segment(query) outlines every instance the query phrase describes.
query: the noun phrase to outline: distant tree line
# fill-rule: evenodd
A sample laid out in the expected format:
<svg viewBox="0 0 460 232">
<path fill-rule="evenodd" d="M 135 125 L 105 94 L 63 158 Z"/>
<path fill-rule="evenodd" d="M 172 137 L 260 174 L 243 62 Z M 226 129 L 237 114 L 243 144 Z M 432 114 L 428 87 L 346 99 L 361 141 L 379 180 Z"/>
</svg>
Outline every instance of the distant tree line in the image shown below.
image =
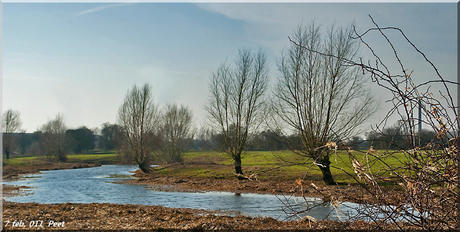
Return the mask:
<svg viewBox="0 0 460 232">
<path fill-rule="evenodd" d="M 9 122 L 10 126 L 9 131 L 3 135 L 3 153 L 9 157 L 10 154 L 44 156 L 50 160 L 54 159 L 65 161 L 69 153 L 79 153 L 90 152 L 96 149 L 115 151 L 120 151 L 122 142 L 124 138 L 124 130 L 121 125 L 108 123 L 102 124 L 99 133 L 84 126 L 74 129 L 67 129 L 64 124 L 62 115 L 57 115 L 55 119 L 49 121 L 38 130 L 32 133 L 26 133 L 20 130 L 20 121 L 18 112 L 10 110 L 4 113 L 4 125 L 6 125 L 5 120 L 14 120 L 18 122 Z M 192 130 L 191 125 L 191 112 L 185 106 L 169 105 L 159 120 L 163 121 L 156 132 L 154 138 L 150 143 L 155 147 L 152 151 L 155 162 L 171 163 L 182 161 L 181 154 L 185 151 L 207 151 L 211 150 L 224 151 L 227 147 L 224 135 L 204 126 L 198 130 Z M 404 124 L 400 121 L 393 126 L 389 126 L 379 131 L 375 130 L 365 134 L 365 138 L 358 136 L 353 136 L 345 141 L 346 146 L 354 150 L 366 150 L 372 147 L 376 150 L 382 150 L 387 149 L 391 150 L 408 149 L 410 144 Z M 250 134 L 248 144 L 245 150 L 250 151 L 271 151 L 297 149 L 301 149 L 302 139 L 300 135 L 296 134 L 287 135 L 283 132 L 266 129 Z M 435 131 L 423 130 L 416 136 L 418 145 L 424 146 L 436 140 Z M 132 161 L 129 157 L 125 157 L 119 152 L 121 160 L 128 163 Z"/>
<path fill-rule="evenodd" d="M 251 151 L 267 151 L 282 150 L 286 150 L 287 148 L 285 144 L 283 135 L 279 132 L 274 132 L 270 130 L 265 130 L 258 133 L 251 135 L 251 141 L 246 150 Z M 216 150 L 221 151 L 225 149 L 225 144 L 224 137 L 222 134 L 214 132 L 208 129 L 201 129 L 196 135 L 192 141 L 191 139 L 187 148 L 187 149 L 192 150 Z"/>
<path fill-rule="evenodd" d="M 410 141 L 411 138 L 409 133 L 400 122 L 399 122 L 394 125 L 386 128 L 380 131 L 373 131 L 366 133 L 366 140 L 363 146 L 368 147 L 372 146 L 374 149 L 383 150 L 407 150 L 411 148 L 411 144 L 414 144 L 414 143 Z M 420 147 L 424 147 L 429 143 L 433 145 L 439 142 L 434 131 L 430 130 L 422 130 L 415 135 L 415 144 L 418 145 Z M 443 143 L 447 145 L 447 142 Z"/>
<path fill-rule="evenodd" d="M 66 129 L 64 132 L 66 139 L 63 140 L 66 144 L 68 152 L 83 153 L 96 149 L 107 150 L 117 150 L 122 130 L 121 125 L 113 124 L 107 122 L 101 125 L 100 133 L 96 135 L 95 131 L 83 126 L 76 129 Z M 346 145 L 354 150 L 366 150 L 372 147 L 377 150 L 387 149 L 392 150 L 403 149 L 407 149 L 409 145 L 403 126 L 399 123 L 379 131 L 373 131 L 366 133 L 364 138 L 360 136 L 354 136 L 346 141 Z M 47 139 L 51 133 L 51 124 L 32 133 L 26 133 L 22 130 L 3 137 L 4 143 L 4 151 L 15 154 L 21 154 L 38 155 L 42 153 L 41 147 L 42 139 Z M 301 140 L 300 136 L 295 134 L 287 136 L 278 131 L 264 130 L 251 136 L 251 142 L 246 150 L 251 151 L 265 151 L 288 150 L 288 144 L 300 144 Z M 187 137 L 181 141 L 183 146 L 182 150 L 204 151 L 215 150 L 223 150 L 225 146 L 223 135 L 203 127 L 191 137 Z M 425 146 L 429 142 L 433 141 L 436 135 L 434 131 L 427 130 L 423 130 L 418 137 L 421 146 Z"/>
<path fill-rule="evenodd" d="M 30 155 L 43 155 L 49 158 L 56 157 L 60 160 L 65 161 L 66 154 L 71 153 L 81 153 L 91 151 L 96 147 L 98 136 L 91 130 L 83 126 L 77 129 L 66 129 L 60 125 L 55 119 L 46 124 L 39 130 L 32 133 L 19 132 L 12 135 L 14 140 L 14 149 L 13 153 L 23 155 L 25 154 Z"/>
</svg>

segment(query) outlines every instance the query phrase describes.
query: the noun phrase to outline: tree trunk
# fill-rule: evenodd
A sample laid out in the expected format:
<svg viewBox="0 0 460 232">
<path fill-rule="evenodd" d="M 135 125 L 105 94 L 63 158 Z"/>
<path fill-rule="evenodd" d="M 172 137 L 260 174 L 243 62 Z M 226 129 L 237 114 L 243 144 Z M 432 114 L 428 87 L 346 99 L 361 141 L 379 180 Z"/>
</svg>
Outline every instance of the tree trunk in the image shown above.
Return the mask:
<svg viewBox="0 0 460 232">
<path fill-rule="evenodd" d="M 58 155 L 57 156 L 58 160 L 63 162 L 67 161 L 67 156 L 64 154 L 60 154 Z"/>
<path fill-rule="evenodd" d="M 143 163 L 138 164 L 140 169 L 145 173 L 149 173 L 150 169 L 150 164 L 149 166 L 148 162 L 141 162 Z"/>
<path fill-rule="evenodd" d="M 5 149 L 6 159 L 9 159 L 9 156 L 10 152 L 6 150 Z"/>
<path fill-rule="evenodd" d="M 236 174 L 240 174 L 243 175 L 241 163 L 241 154 L 237 154 L 234 158 L 235 170 Z M 244 179 L 245 178 L 239 177 L 237 178 L 240 180 Z"/>
<path fill-rule="evenodd" d="M 335 185 L 337 184 L 334 180 L 332 176 L 332 174 L 330 170 L 330 166 L 331 162 L 329 160 L 329 156 L 326 156 L 321 159 L 318 166 L 319 167 L 321 171 L 323 176 L 323 180 L 326 185 Z"/>
</svg>

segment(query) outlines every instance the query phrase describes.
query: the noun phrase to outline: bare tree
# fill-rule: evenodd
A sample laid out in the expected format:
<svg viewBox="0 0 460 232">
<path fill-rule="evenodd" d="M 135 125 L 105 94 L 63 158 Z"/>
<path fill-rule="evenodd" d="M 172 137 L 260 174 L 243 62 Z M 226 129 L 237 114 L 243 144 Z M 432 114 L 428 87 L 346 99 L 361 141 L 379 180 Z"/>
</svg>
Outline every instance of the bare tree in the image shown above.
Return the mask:
<svg viewBox="0 0 460 232">
<path fill-rule="evenodd" d="M 14 133 L 19 131 L 22 124 L 20 118 L 20 113 L 11 109 L 8 109 L 3 115 L 3 151 L 5 154 L 7 159 L 9 159 L 10 154 L 16 147 L 16 142 L 14 137 L 13 134 Z"/>
<path fill-rule="evenodd" d="M 67 129 L 64 123 L 63 116 L 59 113 L 54 120 L 51 120 L 42 126 L 41 130 L 43 133 L 41 137 L 41 141 L 40 144 L 41 148 L 40 150 L 46 155 L 49 160 L 53 157 L 57 158 L 60 161 L 67 161 L 67 155 L 71 149 L 71 142 L 69 138 L 65 133 Z"/>
<path fill-rule="evenodd" d="M 460 122 L 458 114 L 458 103 L 454 102 L 452 93 L 450 89 L 460 83 L 447 80 L 440 73 L 437 68 L 428 57 L 415 46 L 400 28 L 392 27 L 381 27 L 370 17 L 374 26 L 363 33 L 355 32 L 355 38 L 361 42 L 372 53 L 374 61 L 365 63 L 355 61 L 346 61 L 351 65 L 361 68 L 363 72 L 367 74 L 381 87 L 392 93 L 392 99 L 388 100 L 393 104 L 393 108 L 389 110 L 383 121 L 376 128 L 377 133 L 385 132 L 385 127 L 391 115 L 398 116 L 402 125 L 401 137 L 406 141 L 407 145 L 398 147 L 397 153 L 404 154 L 404 158 L 397 158 L 394 150 L 388 150 L 374 154 L 370 153 L 368 158 L 378 160 L 377 165 L 383 167 L 377 172 L 371 172 L 369 168 L 362 168 L 370 165 L 364 161 L 360 162 L 349 152 L 354 162 L 353 168 L 358 177 L 363 176 L 368 178 L 361 178 L 360 182 L 368 186 L 366 189 L 374 198 L 368 201 L 375 201 L 373 209 L 365 208 L 360 209 L 361 215 L 366 215 L 374 221 L 381 221 L 373 229 L 384 229 L 383 222 L 394 222 L 402 219 L 414 228 L 424 230 L 450 230 L 458 228 L 459 207 L 458 202 L 458 168 L 459 154 L 458 145 Z M 431 80 L 425 81 L 412 77 L 412 73 L 396 49 L 389 35 L 393 33 L 401 37 L 409 48 L 432 68 L 433 74 Z M 376 33 L 384 38 L 392 54 L 390 61 L 396 61 L 398 65 L 394 68 L 390 68 L 388 59 L 383 59 L 367 40 L 367 35 Z M 388 207 L 388 201 L 392 196 L 378 182 L 389 177 L 403 189 L 398 207 Z M 427 142 L 426 132 L 422 130 L 417 131 L 417 124 L 422 122 L 435 133 Z M 387 158 L 392 158 L 398 162 L 386 162 Z M 437 88 L 438 94 L 432 90 Z"/>
<path fill-rule="evenodd" d="M 300 136 L 302 144 L 290 144 L 291 150 L 300 155 L 312 159 L 322 172 L 324 182 L 329 185 L 335 184 L 330 169 L 331 163 L 329 159 L 331 152 L 326 148 L 326 144 L 335 145 L 327 142 L 339 142 L 353 135 L 358 127 L 376 111 L 377 105 L 369 90 L 366 86 L 366 80 L 358 68 L 346 65 L 343 60 L 356 58 L 358 51 L 358 46 L 351 37 L 353 32 L 352 27 L 344 28 L 337 28 L 331 27 L 324 38 L 319 26 L 312 23 L 308 26 L 299 26 L 294 33 L 291 46 L 282 56 L 278 65 L 280 76 L 274 91 L 273 110 L 275 116 L 274 125 L 279 128 L 288 127 L 296 134 Z M 318 52 L 330 55 L 322 57 Z"/>
<path fill-rule="evenodd" d="M 460 88 L 460 83 L 446 79 L 440 73 L 434 64 L 405 34 L 399 27 L 381 27 L 370 17 L 374 26 L 362 33 L 354 32 L 355 38 L 371 52 L 373 60 L 363 64 L 362 59 L 344 59 L 347 65 L 359 68 L 381 87 L 393 94 L 389 101 L 394 105 L 374 131 L 375 136 L 386 136 L 385 127 L 391 116 L 399 116 L 402 130 L 398 132 L 407 142 L 406 146 L 391 150 L 377 151 L 371 148 L 366 152 L 356 155 L 357 151 L 348 150 L 349 167 L 354 173 L 341 170 L 356 181 L 363 191 L 359 194 L 348 194 L 347 198 L 362 203 L 355 209 L 355 215 L 348 219 L 361 222 L 365 220 L 371 222 L 362 227 L 370 231 L 381 230 L 424 230 L 437 231 L 458 229 L 460 210 L 458 198 L 459 148 L 458 150 L 460 121 L 458 104 L 453 101 L 452 87 Z M 407 43 L 406 52 L 411 50 L 430 66 L 435 74 L 427 81 L 414 78 L 395 47 L 390 34 L 398 36 Z M 368 36 L 375 33 L 383 37 L 392 55 L 384 58 L 374 49 Z M 337 199 L 334 204 L 343 201 L 342 189 L 338 189 L 332 195 L 322 195 L 331 199 Z M 427 141 L 426 133 L 415 125 L 421 121 L 433 131 Z M 307 50 L 326 57 L 330 55 L 304 47 Z M 389 64 L 395 60 L 398 66 L 390 68 Z M 312 191 L 323 192 L 312 184 Z M 420 102 L 425 106 L 419 110 Z M 298 186 L 303 187 L 301 181 Z M 421 117 L 417 118 L 418 113 Z"/>
<path fill-rule="evenodd" d="M 257 130 L 265 115 L 264 113 L 266 100 L 265 95 L 268 83 L 268 71 L 266 55 L 260 49 L 256 55 L 252 55 L 250 49 L 241 49 L 235 63 L 235 68 L 224 63 L 216 71 L 212 73 L 209 87 L 211 94 L 208 102 L 205 108 L 209 114 L 211 122 L 215 125 L 216 130 L 223 135 L 225 146 L 225 152 L 231 156 L 234 160 L 236 174 L 243 175 L 241 164 L 241 154 L 250 143 L 250 135 Z"/>
<path fill-rule="evenodd" d="M 157 145 L 157 139 L 160 126 L 160 114 L 157 105 L 154 105 L 151 87 L 146 83 L 141 89 L 135 86 L 127 93 L 123 103 L 119 109 L 118 114 L 118 123 L 122 128 L 122 135 L 120 139 L 120 152 L 131 159 L 135 161 L 143 172 L 148 173 L 150 168 L 150 157 Z"/>
<path fill-rule="evenodd" d="M 165 161 L 169 163 L 178 162 L 182 162 L 181 155 L 186 148 L 188 139 L 194 136 L 193 135 L 191 129 L 192 119 L 193 115 L 190 109 L 181 105 L 180 109 L 176 104 L 166 105 L 166 109 L 163 115 L 163 123 L 162 127 L 163 141 L 163 153 Z"/>
</svg>

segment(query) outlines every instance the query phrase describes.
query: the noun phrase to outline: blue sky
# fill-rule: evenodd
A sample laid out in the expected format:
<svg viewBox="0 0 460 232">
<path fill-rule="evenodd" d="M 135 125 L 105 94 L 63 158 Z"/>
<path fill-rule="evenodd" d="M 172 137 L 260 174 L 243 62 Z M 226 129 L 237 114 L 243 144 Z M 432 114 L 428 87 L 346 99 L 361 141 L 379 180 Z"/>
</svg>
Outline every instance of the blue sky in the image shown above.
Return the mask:
<svg viewBox="0 0 460 232">
<path fill-rule="evenodd" d="M 3 3 L 3 111 L 9 108 L 20 111 L 24 129 L 31 133 L 61 112 L 69 129 L 84 126 L 95 128 L 106 122 L 115 123 L 118 109 L 126 93 L 134 84 L 141 85 L 145 83 L 152 85 L 155 101 L 161 106 L 170 103 L 184 104 L 193 110 L 196 127 L 204 123 L 205 112 L 203 106 L 208 95 L 208 82 L 210 74 L 224 61 L 233 62 L 240 48 L 250 48 L 256 51 L 260 46 L 268 55 L 272 81 L 277 77 L 276 59 L 289 44 L 287 37 L 301 22 L 308 23 L 314 20 L 325 28 L 333 24 L 340 26 L 354 22 L 363 30 L 372 26 L 368 14 L 372 15 L 380 26 L 396 26 L 402 28 L 407 35 L 436 65 L 446 79 L 457 80 L 457 6 L 453 3 L 387 3 L 381 4 L 333 3 L 124 3 Z M 399 50 L 408 65 L 420 81 L 429 79 L 433 74 L 418 56 L 403 46 L 398 46 Z M 379 122 L 389 107 L 383 103 L 390 96 L 377 87 L 373 87 L 377 97 L 383 102 L 380 112 L 373 118 L 373 123 Z M 377 37 L 370 37 L 376 49 L 381 49 L 383 56 L 390 55 Z"/>
</svg>

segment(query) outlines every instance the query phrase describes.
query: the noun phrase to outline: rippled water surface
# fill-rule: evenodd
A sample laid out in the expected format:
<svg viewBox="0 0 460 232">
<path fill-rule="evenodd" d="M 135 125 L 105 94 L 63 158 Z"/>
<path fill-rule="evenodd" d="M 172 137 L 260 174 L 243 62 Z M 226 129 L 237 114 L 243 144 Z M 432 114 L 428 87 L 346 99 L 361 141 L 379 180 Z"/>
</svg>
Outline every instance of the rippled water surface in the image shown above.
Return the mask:
<svg viewBox="0 0 460 232">
<path fill-rule="evenodd" d="M 30 194 L 16 197 L 5 197 L 5 200 L 17 202 L 56 203 L 105 203 L 128 204 L 157 205 L 178 208 L 192 208 L 210 210 L 223 210 L 231 215 L 240 214 L 254 216 L 267 216 L 279 219 L 284 219 L 288 216 L 283 212 L 285 197 L 265 194 L 244 194 L 238 195 L 228 192 L 207 192 L 203 193 L 169 192 L 156 191 L 144 185 L 118 184 L 112 182 L 122 180 L 118 177 L 130 178 L 131 172 L 137 170 L 137 166 L 123 165 L 104 165 L 99 167 L 78 169 L 43 171 L 43 174 L 29 175 L 18 181 L 8 182 L 6 184 L 31 186 Z M 338 217 L 335 209 L 329 203 L 315 208 L 307 214 L 318 219 L 328 218 L 336 221 Z M 289 199 L 300 210 L 305 208 L 305 201 L 301 198 Z M 341 204 L 341 210 L 345 212 L 349 211 L 349 206 L 353 206 L 353 203 Z M 311 198 L 310 203 L 321 202 L 317 199 Z"/>
</svg>

